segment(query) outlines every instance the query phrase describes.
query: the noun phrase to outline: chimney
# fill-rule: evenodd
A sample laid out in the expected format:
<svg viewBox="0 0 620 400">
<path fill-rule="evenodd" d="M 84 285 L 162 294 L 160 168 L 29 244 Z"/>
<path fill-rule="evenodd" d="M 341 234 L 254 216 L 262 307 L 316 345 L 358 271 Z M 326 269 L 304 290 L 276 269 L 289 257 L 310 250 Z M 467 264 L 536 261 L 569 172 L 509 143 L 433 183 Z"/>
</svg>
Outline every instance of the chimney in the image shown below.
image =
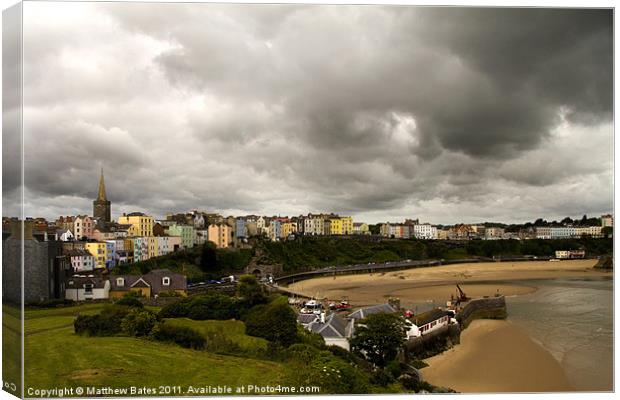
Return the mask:
<svg viewBox="0 0 620 400">
<path fill-rule="evenodd" d="M 12 238 L 18 240 L 22 240 L 22 224 L 23 222 L 24 240 L 32 240 L 33 238 L 34 221 L 30 220 L 25 221 L 15 220 L 10 220 L 10 234 Z"/>
</svg>

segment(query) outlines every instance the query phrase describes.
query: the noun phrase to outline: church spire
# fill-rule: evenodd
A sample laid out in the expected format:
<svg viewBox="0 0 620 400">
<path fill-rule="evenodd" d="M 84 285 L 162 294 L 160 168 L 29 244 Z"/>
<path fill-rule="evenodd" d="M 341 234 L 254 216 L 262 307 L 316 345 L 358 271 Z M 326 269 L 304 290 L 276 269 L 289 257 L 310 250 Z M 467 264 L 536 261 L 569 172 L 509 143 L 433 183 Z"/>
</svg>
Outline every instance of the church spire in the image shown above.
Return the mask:
<svg viewBox="0 0 620 400">
<path fill-rule="evenodd" d="M 105 185 L 103 172 L 103 168 L 101 168 L 101 174 L 99 183 L 98 196 L 97 200 L 100 201 L 105 201 L 108 199 L 106 198 Z"/>
</svg>

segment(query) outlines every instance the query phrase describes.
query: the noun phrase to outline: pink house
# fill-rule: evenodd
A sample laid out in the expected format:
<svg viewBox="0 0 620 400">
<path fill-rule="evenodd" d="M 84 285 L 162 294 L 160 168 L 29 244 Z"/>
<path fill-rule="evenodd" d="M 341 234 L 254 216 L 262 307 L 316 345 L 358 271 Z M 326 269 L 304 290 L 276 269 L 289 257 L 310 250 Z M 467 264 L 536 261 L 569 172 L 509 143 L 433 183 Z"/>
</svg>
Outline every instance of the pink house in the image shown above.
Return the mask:
<svg viewBox="0 0 620 400">
<path fill-rule="evenodd" d="M 94 234 L 95 222 L 91 217 L 85 215 L 81 215 L 74 218 L 74 227 L 73 232 L 76 239 L 79 240 L 84 237 L 92 240 Z"/>
</svg>

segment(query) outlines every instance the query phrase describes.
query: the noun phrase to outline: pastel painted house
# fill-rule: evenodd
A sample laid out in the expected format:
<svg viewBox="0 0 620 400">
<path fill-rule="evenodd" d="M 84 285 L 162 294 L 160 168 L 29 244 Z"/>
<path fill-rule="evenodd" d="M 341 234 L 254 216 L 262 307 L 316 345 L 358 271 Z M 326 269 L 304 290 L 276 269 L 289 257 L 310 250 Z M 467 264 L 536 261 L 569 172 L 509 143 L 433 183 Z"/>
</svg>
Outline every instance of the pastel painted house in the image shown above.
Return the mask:
<svg viewBox="0 0 620 400">
<path fill-rule="evenodd" d="M 195 231 L 193 226 L 187 225 L 173 225 L 168 228 L 168 236 L 177 236 L 181 237 L 182 248 L 192 248 L 195 243 Z"/>
<path fill-rule="evenodd" d="M 70 260 L 70 263 L 72 267 L 74 272 L 93 271 L 95 267 L 96 261 L 95 257 L 89 252 L 85 250 L 81 249 L 73 249 L 66 252 Z"/>
<path fill-rule="evenodd" d="M 107 246 L 105 242 L 89 242 L 85 244 L 85 250 L 94 256 L 96 261 L 95 268 L 102 269 L 106 269 L 106 261 L 107 257 L 106 254 L 107 250 Z"/>
<path fill-rule="evenodd" d="M 89 216 L 84 215 L 75 217 L 74 221 L 73 232 L 75 237 L 79 240 L 83 238 L 92 239 L 94 231 L 95 225 L 95 221 Z"/>
</svg>

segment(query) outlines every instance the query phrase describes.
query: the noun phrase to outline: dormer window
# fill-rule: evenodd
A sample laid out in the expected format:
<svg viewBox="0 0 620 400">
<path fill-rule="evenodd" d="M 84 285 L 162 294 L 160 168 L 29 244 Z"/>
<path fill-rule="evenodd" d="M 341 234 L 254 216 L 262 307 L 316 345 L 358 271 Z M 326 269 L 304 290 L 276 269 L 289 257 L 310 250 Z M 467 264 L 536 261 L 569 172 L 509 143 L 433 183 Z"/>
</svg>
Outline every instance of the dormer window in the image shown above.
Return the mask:
<svg viewBox="0 0 620 400">
<path fill-rule="evenodd" d="M 117 278 L 116 281 L 117 286 L 122 287 L 123 287 L 125 282 L 124 278 Z"/>
<path fill-rule="evenodd" d="M 162 285 L 167 286 L 171 285 L 170 284 L 170 278 L 168 277 L 163 277 L 162 280 Z"/>
</svg>

